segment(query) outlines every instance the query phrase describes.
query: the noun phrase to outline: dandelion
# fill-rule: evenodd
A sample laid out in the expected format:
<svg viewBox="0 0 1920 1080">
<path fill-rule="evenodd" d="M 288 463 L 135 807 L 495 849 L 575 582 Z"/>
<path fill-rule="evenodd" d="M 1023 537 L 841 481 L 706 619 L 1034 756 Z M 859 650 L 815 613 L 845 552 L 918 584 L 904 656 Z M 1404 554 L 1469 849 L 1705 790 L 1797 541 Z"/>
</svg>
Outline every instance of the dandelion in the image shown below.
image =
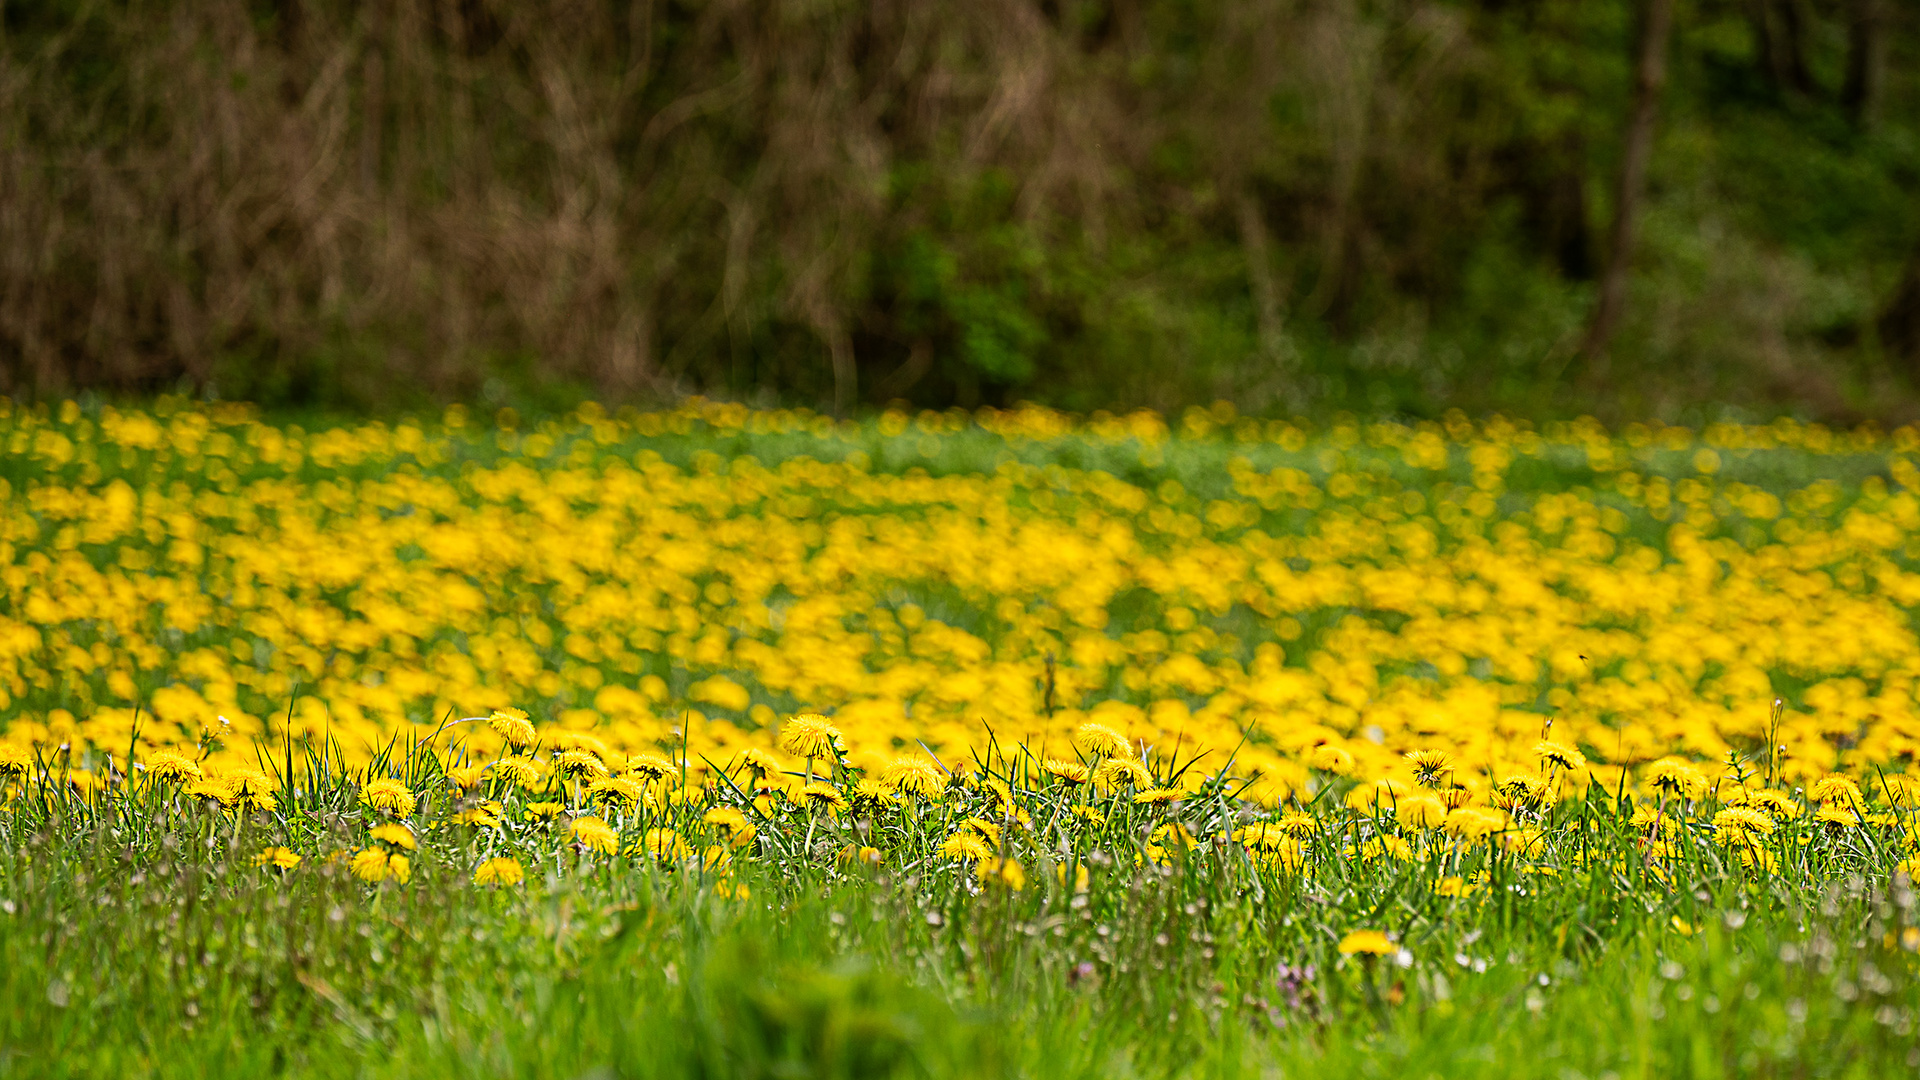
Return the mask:
<svg viewBox="0 0 1920 1080">
<path fill-rule="evenodd" d="M 899 799 L 892 787 L 879 780 L 871 778 L 862 778 L 855 783 L 850 795 L 852 805 L 857 813 L 872 814 L 897 804 Z"/>
<path fill-rule="evenodd" d="M 592 781 L 587 788 L 587 798 L 606 806 L 616 806 L 624 810 L 630 811 L 643 803 L 652 803 L 646 789 L 634 781 L 623 777 L 601 777 Z"/>
<path fill-rule="evenodd" d="M 1447 810 L 1441 800 L 1430 795 L 1413 795 L 1400 800 L 1394 808 L 1394 817 L 1406 826 L 1414 828 L 1436 828 L 1443 824 L 1447 816 Z"/>
<path fill-rule="evenodd" d="M 1452 775 L 1455 767 L 1453 759 L 1443 751 L 1427 749 L 1408 752 L 1405 756 L 1413 769 L 1416 785 L 1426 788 L 1435 788 L 1444 786 Z"/>
<path fill-rule="evenodd" d="M 1549 766 L 1554 769 L 1569 772 L 1577 772 L 1585 767 L 1586 759 L 1580 751 L 1557 742 L 1542 740 L 1534 746 L 1534 754 L 1541 760 L 1543 767 Z"/>
<path fill-rule="evenodd" d="M 1351 931 L 1340 940 L 1338 947 L 1338 952 L 1348 955 L 1358 954 L 1365 955 L 1390 955 L 1398 952 L 1397 947 L 1384 932 L 1368 929 Z"/>
<path fill-rule="evenodd" d="M 1026 873 L 1021 863 L 1011 858 L 988 858 L 977 862 L 975 874 L 983 884 L 1002 887 L 1014 892 L 1023 891 L 1027 883 Z"/>
<path fill-rule="evenodd" d="M 529 786 L 538 782 L 542 771 L 539 762 L 531 758 L 520 756 L 510 756 L 499 759 L 487 767 L 496 777 L 502 779 L 515 786 Z"/>
<path fill-rule="evenodd" d="M 350 863 L 350 870 L 354 877 L 369 883 L 376 883 L 390 879 L 403 884 L 410 880 L 411 863 L 404 855 L 389 853 L 379 848 L 370 847 L 353 854 Z"/>
<path fill-rule="evenodd" d="M 585 849 L 607 855 L 614 855 L 618 848 L 618 836 L 611 826 L 598 817 L 584 816 L 571 821 L 570 832 L 574 840 Z"/>
<path fill-rule="evenodd" d="M 1077 728 L 1074 737 L 1074 746 L 1083 753 L 1096 757 L 1113 757 L 1130 758 L 1134 755 L 1132 747 L 1126 738 L 1111 728 L 1095 722 L 1085 722 Z"/>
<path fill-rule="evenodd" d="M 1477 889 L 1477 885 L 1464 879 L 1462 876 L 1445 876 L 1437 883 L 1435 892 L 1442 897 L 1459 898 L 1470 897 Z"/>
<path fill-rule="evenodd" d="M 692 848 L 679 833 L 670 829 L 654 828 L 645 833 L 639 850 L 653 857 L 656 862 L 662 865 L 676 864 L 691 857 L 693 853 Z"/>
<path fill-rule="evenodd" d="M 1390 857 L 1398 861 L 1411 862 L 1416 860 L 1417 854 L 1411 845 L 1405 838 L 1392 835 L 1382 835 L 1363 842 L 1360 846 L 1360 853 L 1364 859 L 1372 860 L 1384 857 Z"/>
<path fill-rule="evenodd" d="M 1089 769 L 1083 763 L 1074 760 L 1046 759 L 1042 765 L 1043 771 L 1071 785 L 1079 785 L 1087 783 L 1090 777 Z"/>
<path fill-rule="evenodd" d="M 575 749 L 562 751 L 554 757 L 554 766 L 564 775 L 575 780 L 601 778 L 609 776 L 609 770 L 600 757 L 586 750 Z"/>
<path fill-rule="evenodd" d="M 677 770 L 673 763 L 663 756 L 657 754 L 643 753 L 629 758 L 626 764 L 626 771 L 646 782 L 656 782 L 675 774 Z"/>
<path fill-rule="evenodd" d="M 1758 789 L 1750 792 L 1747 796 L 1745 805 L 1766 813 L 1777 821 L 1782 822 L 1790 820 L 1798 815 L 1799 809 L 1790 797 L 1783 793 L 1772 789 Z"/>
<path fill-rule="evenodd" d="M 1090 877 L 1087 867 L 1084 863 L 1076 863 L 1073 868 L 1074 878 L 1071 891 L 1075 894 L 1084 894 L 1089 891 Z M 1054 868 L 1057 883 L 1063 888 L 1067 888 L 1067 874 L 1068 866 L 1064 863 L 1056 863 Z"/>
<path fill-rule="evenodd" d="M 25 777 L 33 767 L 34 759 L 30 752 L 19 746 L 11 744 L 0 745 L 0 777 L 13 778 Z M 179 758 L 179 755 L 168 753 L 170 757 Z M 194 765 L 195 775 L 198 775 L 198 767 Z"/>
<path fill-rule="evenodd" d="M 978 832 L 968 829 L 964 829 L 948 837 L 941 845 L 940 854 L 946 857 L 964 860 L 986 860 L 993 856 L 992 850 Z"/>
<path fill-rule="evenodd" d="M 551 822 L 566 809 L 563 803 L 552 801 L 535 801 L 527 804 L 524 809 L 524 815 L 527 822 L 538 823 Z"/>
<path fill-rule="evenodd" d="M 417 841 L 412 831 L 404 825 L 389 823 L 374 826 L 369 832 L 374 840 L 396 848 L 411 851 L 416 849 Z"/>
<path fill-rule="evenodd" d="M 269 846 L 251 858 L 254 866 L 269 867 L 284 871 L 297 867 L 302 860 L 301 856 L 285 846 Z"/>
<path fill-rule="evenodd" d="M 508 857 L 495 857 L 486 860 L 477 867 L 472 878 L 473 884 L 481 886 L 513 886 L 521 884 L 525 876 L 524 868 L 518 860 Z"/>
<path fill-rule="evenodd" d="M 1816 821 L 1829 825 L 1843 827 L 1853 827 L 1862 823 L 1862 817 L 1857 809 L 1841 800 L 1836 800 L 1821 803 L 1814 815 Z"/>
<path fill-rule="evenodd" d="M 156 781 L 175 783 L 202 779 L 204 774 L 199 764 L 181 754 L 160 749 L 147 757 L 145 764 L 146 775 Z"/>
<path fill-rule="evenodd" d="M 503 808 L 499 802 L 490 800 L 459 811 L 454 818 L 456 824 L 476 827 L 483 829 L 498 828 Z"/>
<path fill-rule="evenodd" d="M 1496 810 L 1472 807 L 1463 807 L 1449 811 L 1441 826 L 1448 835 L 1460 840 L 1473 841 L 1480 840 L 1505 828 L 1507 823 L 1503 814 Z"/>
<path fill-rule="evenodd" d="M 825 811 L 831 814 L 836 814 L 847 807 L 847 799 L 838 788 L 824 782 L 813 782 L 805 785 L 800 792 L 802 803 L 811 812 Z"/>
<path fill-rule="evenodd" d="M 493 711 L 487 719 L 488 726 L 516 751 L 523 751 L 534 744 L 537 737 L 535 729 L 524 711 L 514 708 L 501 708 Z"/>
<path fill-rule="evenodd" d="M 1186 793 L 1183 789 L 1168 787 L 1157 787 L 1138 792 L 1133 797 L 1133 802 L 1137 804 L 1147 804 L 1162 805 L 1170 803 L 1185 797 Z"/>
<path fill-rule="evenodd" d="M 396 817 L 407 817 L 413 813 L 417 804 L 417 797 L 406 785 L 397 779 L 381 777 L 369 781 L 362 785 L 360 792 L 361 801 L 370 808 L 388 813 Z"/>
<path fill-rule="evenodd" d="M 1707 785 L 1705 778 L 1698 770 L 1687 764 L 1669 759 L 1664 759 L 1650 764 L 1644 775 L 1645 783 L 1656 791 L 1671 797 L 1691 799 L 1697 797 L 1705 791 Z"/>
<path fill-rule="evenodd" d="M 446 769 L 445 778 L 451 788 L 458 792 L 463 793 L 477 787 L 485 778 L 486 770 L 485 766 L 464 766 Z"/>
<path fill-rule="evenodd" d="M 1865 802 L 1861 790 L 1853 780 L 1842 775 L 1833 774 L 1816 781 L 1808 790 L 1808 799 L 1823 804 L 1837 804 L 1849 809 L 1864 808 Z"/>
<path fill-rule="evenodd" d="M 1356 765 L 1353 755 L 1343 748 L 1327 743 L 1316 747 L 1310 756 L 1309 767 L 1339 776 L 1349 776 L 1354 772 Z"/>
<path fill-rule="evenodd" d="M 835 753 L 841 734 L 824 715 L 806 713 L 795 716 L 782 726 L 780 734 L 780 747 L 784 752 L 808 759 L 831 756 Z"/>
<path fill-rule="evenodd" d="M 980 817 L 975 816 L 965 819 L 961 824 L 962 828 L 970 829 L 977 833 L 991 845 L 998 845 L 1000 841 L 1000 827 Z"/>
<path fill-rule="evenodd" d="M 1746 806 L 1736 806 L 1723 809 L 1716 813 L 1712 820 L 1714 841 L 1724 846 L 1750 845 L 1758 840 L 1772 835 L 1777 827 L 1775 821 L 1770 815 Z"/>
<path fill-rule="evenodd" d="M 216 801 L 224 808 L 230 808 L 238 802 L 240 796 L 225 779 L 208 777 L 187 782 L 182 793 L 191 798 Z"/>
<path fill-rule="evenodd" d="M 1155 779 L 1143 764 L 1130 758 L 1110 757 L 1102 763 L 1096 773 L 1097 779 L 1108 788 L 1115 789 L 1126 787 L 1145 789 L 1155 787 Z"/>
<path fill-rule="evenodd" d="M 740 751 L 731 761 L 728 772 L 735 773 L 745 770 L 753 772 L 756 779 L 760 779 L 771 773 L 777 773 L 781 767 L 779 761 L 766 751 L 756 748 L 747 748 Z"/>
<path fill-rule="evenodd" d="M 882 772 L 882 780 L 895 791 L 928 799 L 939 799 L 944 787 L 944 777 L 939 768 L 931 762 L 919 758 L 903 757 L 894 759 Z"/>
</svg>

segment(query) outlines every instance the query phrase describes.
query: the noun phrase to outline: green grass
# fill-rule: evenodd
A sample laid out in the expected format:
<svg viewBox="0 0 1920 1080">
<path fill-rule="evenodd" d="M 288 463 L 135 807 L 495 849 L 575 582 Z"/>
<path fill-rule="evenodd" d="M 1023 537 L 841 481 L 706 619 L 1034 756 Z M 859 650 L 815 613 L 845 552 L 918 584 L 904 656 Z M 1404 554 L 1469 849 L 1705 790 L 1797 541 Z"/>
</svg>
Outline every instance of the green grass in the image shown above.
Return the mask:
<svg viewBox="0 0 1920 1080">
<path fill-rule="evenodd" d="M 157 787 L 96 807 L 29 787 L 0 822 L 0 1076 L 732 1077 L 1775 1076 L 1892 1077 L 1919 1066 L 1914 894 L 1868 831 L 1790 823 L 1781 842 L 1804 855 L 1780 876 L 1750 877 L 1697 836 L 1684 836 L 1667 874 L 1650 871 L 1612 796 L 1597 789 L 1550 812 L 1545 846 L 1524 861 L 1495 847 L 1445 847 L 1420 862 L 1344 858 L 1332 842 L 1314 845 L 1306 876 L 1250 861 L 1241 845 L 1215 841 L 1231 804 L 1188 804 L 1198 846 L 1159 865 L 1135 863 L 1156 810 L 1117 800 L 1105 829 L 1062 834 L 1060 855 L 1092 869 L 1087 893 L 1064 889 L 1043 857 L 1024 891 L 988 887 L 926 851 L 988 796 L 957 791 L 917 812 L 825 824 L 807 848 L 789 830 L 762 830 L 763 857 L 739 868 L 750 898 L 721 898 L 698 865 L 663 870 L 647 859 L 549 856 L 519 889 L 490 890 L 468 884 L 472 840 L 449 823 L 426 829 L 411 883 L 369 886 L 318 856 L 287 873 L 253 867 L 249 854 L 281 841 L 311 852 L 353 846 L 366 817 L 344 777 L 308 769 L 274 812 L 236 815 L 189 804 L 164 807 Z M 857 827 L 889 853 L 887 867 L 861 871 L 836 865 L 829 846 Z M 1359 926 L 1391 930 L 1403 952 L 1377 957 L 1339 954 L 1340 936 Z M 1486 872 L 1488 884 L 1471 898 L 1441 896 L 1440 876 Z M 1323 828 L 1357 828 L 1364 819 L 1323 799 L 1313 809 Z M 430 821 L 454 804 L 439 794 L 416 817 Z M 1043 811 L 1058 796 L 1041 790 L 1022 797 Z M 405 770 L 433 769 L 424 751 Z"/>
</svg>

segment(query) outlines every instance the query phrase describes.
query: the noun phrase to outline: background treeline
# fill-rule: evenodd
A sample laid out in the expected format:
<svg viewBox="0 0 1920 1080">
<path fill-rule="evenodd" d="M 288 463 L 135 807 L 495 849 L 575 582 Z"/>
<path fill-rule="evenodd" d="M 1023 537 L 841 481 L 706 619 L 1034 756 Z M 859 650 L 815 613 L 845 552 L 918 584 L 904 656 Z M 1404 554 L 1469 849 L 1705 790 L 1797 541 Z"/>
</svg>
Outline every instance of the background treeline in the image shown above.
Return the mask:
<svg viewBox="0 0 1920 1080">
<path fill-rule="evenodd" d="M 1249 411 L 1476 409 L 1666 416 L 1712 403 L 1846 419 L 1920 414 L 1920 5 L 1894 0 L 210 0 L 4 0 L 0 24 L 0 393 L 177 389 L 305 407 L 381 407 L 431 401 L 643 400 L 692 391 L 849 410 L 898 398 L 936 406 L 1034 399 L 1074 409 L 1232 399 Z M 1609 266 L 1623 270 L 1618 323 L 1597 338 L 1591 323 Z M 1618 179 L 1637 122 L 1651 133 L 1643 182 Z M 1649 45 L 1666 69 L 1649 83 Z"/>
</svg>

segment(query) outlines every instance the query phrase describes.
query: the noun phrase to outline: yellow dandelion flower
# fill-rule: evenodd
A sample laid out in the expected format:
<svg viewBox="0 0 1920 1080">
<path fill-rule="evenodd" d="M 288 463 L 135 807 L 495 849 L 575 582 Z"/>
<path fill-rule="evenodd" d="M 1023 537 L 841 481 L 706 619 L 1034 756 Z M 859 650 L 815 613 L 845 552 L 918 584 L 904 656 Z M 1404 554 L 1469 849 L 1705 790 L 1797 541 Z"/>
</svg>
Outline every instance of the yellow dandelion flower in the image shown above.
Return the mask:
<svg viewBox="0 0 1920 1080">
<path fill-rule="evenodd" d="M 1784 822 L 1799 816 L 1799 808 L 1792 798 L 1784 793 L 1773 789 L 1758 789 L 1748 793 L 1745 805 L 1766 813 L 1777 821 Z"/>
<path fill-rule="evenodd" d="M 1176 801 L 1185 797 L 1186 793 L 1183 789 L 1168 787 L 1158 787 L 1138 792 L 1133 797 L 1133 802 L 1137 804 L 1151 804 L 1162 805 Z"/>
<path fill-rule="evenodd" d="M 1724 846 L 1746 845 L 1772 835 L 1776 829 L 1776 822 L 1770 815 L 1747 806 L 1734 806 L 1719 810 L 1712 819 L 1714 841 Z"/>
<path fill-rule="evenodd" d="M 1707 786 L 1705 776 L 1688 764 L 1671 759 L 1663 759 L 1649 764 L 1644 775 L 1645 783 L 1654 790 L 1670 797 L 1695 798 L 1704 792 Z"/>
<path fill-rule="evenodd" d="M 1100 766 L 1096 772 L 1097 779 L 1108 788 L 1115 789 L 1126 787 L 1145 789 L 1155 787 L 1155 779 L 1147 768 L 1139 762 L 1130 758 L 1118 757 L 1108 757 Z"/>
<path fill-rule="evenodd" d="M 646 782 L 658 781 L 677 774 L 678 770 L 672 762 L 662 755 L 650 753 L 641 753 L 629 758 L 626 764 L 626 772 Z"/>
<path fill-rule="evenodd" d="M 1011 858 L 990 858 L 979 861 L 976 866 L 976 875 L 983 884 L 1002 887 L 1014 892 L 1023 891 L 1027 883 L 1026 873 L 1021 863 Z"/>
<path fill-rule="evenodd" d="M 884 808 L 895 806 L 900 801 L 894 789 L 882 781 L 874 778 L 863 778 L 856 782 L 850 796 L 853 807 L 857 813 L 873 814 Z"/>
<path fill-rule="evenodd" d="M 1358 954 L 1367 955 L 1390 955 L 1398 952 L 1397 947 L 1384 932 L 1376 930 L 1367 929 L 1352 931 L 1343 937 L 1338 946 L 1338 952 L 1348 955 Z"/>
<path fill-rule="evenodd" d="M 584 749 L 563 750 L 553 758 L 553 764 L 564 775 L 574 779 L 607 777 L 610 771 L 600 757 Z"/>
<path fill-rule="evenodd" d="M 1859 787 L 1853 780 L 1843 775 L 1833 774 L 1816 781 L 1808 790 L 1808 796 L 1812 801 L 1824 804 L 1836 804 L 1847 809 L 1864 808 L 1865 800 Z"/>
<path fill-rule="evenodd" d="M 608 855 L 614 854 L 618 848 L 618 836 L 614 829 L 599 817 L 584 816 L 571 821 L 570 832 L 574 840 L 586 849 Z"/>
<path fill-rule="evenodd" d="M 251 858 L 255 866 L 270 867 L 281 870 L 289 870 L 297 867 L 302 860 L 302 856 L 283 846 L 269 846 Z"/>
<path fill-rule="evenodd" d="M 413 813 L 417 805 L 417 797 L 406 785 L 397 779 L 382 777 L 373 779 L 362 785 L 360 792 L 361 801 L 370 808 L 388 813 L 396 817 L 407 817 Z"/>
<path fill-rule="evenodd" d="M 633 780 L 622 777 L 600 777 L 592 781 L 587 788 L 587 798 L 603 805 L 616 805 L 625 810 L 630 810 L 644 803 L 652 804 L 645 788 Z"/>
<path fill-rule="evenodd" d="M 692 857 L 692 848 L 679 833 L 671 829 L 655 828 L 647 831 L 642 839 L 641 850 L 663 865 L 677 863 Z"/>
<path fill-rule="evenodd" d="M 1534 748 L 1534 754 L 1542 763 L 1543 767 L 1549 766 L 1563 771 L 1574 772 L 1584 768 L 1587 760 L 1579 750 L 1557 742 L 1542 740 Z"/>
<path fill-rule="evenodd" d="M 146 775 L 154 780 L 174 783 L 203 779 L 204 773 L 199 764 L 181 754 L 170 751 L 161 750 L 149 755 L 145 763 Z"/>
<path fill-rule="evenodd" d="M 0 777 L 16 778 L 25 776 L 34 767 L 34 758 L 27 749 L 13 744 L 0 745 Z M 161 751 L 170 757 L 185 761 L 187 760 L 170 752 Z M 198 765 L 193 765 L 193 775 L 198 776 Z"/>
<path fill-rule="evenodd" d="M 1409 751 L 1405 757 L 1413 768 L 1416 783 L 1421 787 L 1432 788 L 1446 786 L 1455 769 L 1454 761 L 1448 753 L 1433 749 Z"/>
<path fill-rule="evenodd" d="M 732 774 L 749 769 L 758 778 L 780 771 L 781 765 L 778 759 L 766 751 L 758 748 L 745 748 L 737 753 L 729 764 L 728 772 Z"/>
<path fill-rule="evenodd" d="M 895 791 L 928 799 L 939 799 L 944 789 L 945 776 L 938 766 L 927 760 L 910 757 L 901 757 L 893 760 L 882 772 L 882 781 Z"/>
<path fill-rule="evenodd" d="M 1356 764 L 1353 755 L 1343 748 L 1327 743 L 1315 748 L 1309 758 L 1309 766 L 1315 769 L 1341 776 L 1348 776 L 1354 771 Z"/>
<path fill-rule="evenodd" d="M 993 851 L 979 833 L 969 829 L 965 829 L 950 836 L 941 845 L 940 854 L 946 857 L 964 860 L 985 860 L 993 857 Z"/>
<path fill-rule="evenodd" d="M 780 733 L 780 747 L 784 752 L 805 758 L 830 757 L 835 754 L 841 734 L 824 715 L 807 713 L 796 715 L 782 726 Z"/>
<path fill-rule="evenodd" d="M 378 848 L 367 848 L 355 853 L 350 859 L 350 870 L 354 877 L 366 882 L 375 883 L 386 880 L 390 875 L 390 867 L 388 853 Z"/>
<path fill-rule="evenodd" d="M 538 782 L 542 773 L 540 763 L 534 759 L 522 756 L 511 756 L 501 758 L 487 767 L 495 776 L 517 786 L 529 786 Z"/>
<path fill-rule="evenodd" d="M 513 886 L 521 884 L 525 876 L 524 868 L 518 860 L 508 857 L 495 857 L 482 862 L 476 869 L 473 876 L 473 884 L 483 886 Z"/>
<path fill-rule="evenodd" d="M 1471 841 L 1480 840 L 1505 828 L 1507 824 L 1505 816 L 1500 811 L 1486 808 L 1462 807 L 1449 812 L 1442 824 L 1444 831 L 1453 838 Z"/>
<path fill-rule="evenodd" d="M 962 828 L 970 829 L 978 834 L 991 845 L 997 846 L 1000 841 L 1001 829 L 995 824 L 975 815 L 964 820 L 961 824 Z"/>
<path fill-rule="evenodd" d="M 183 793 L 190 798 L 216 800 L 224 807 L 231 807 L 239 801 L 239 795 L 225 779 L 206 777 L 188 782 L 183 789 Z"/>
<path fill-rule="evenodd" d="M 412 831 L 404 825 L 389 823 L 374 826 L 370 831 L 372 839 L 408 851 L 416 850 L 417 841 Z"/>
<path fill-rule="evenodd" d="M 1402 837 L 1391 835 L 1382 835 L 1364 841 L 1360 846 L 1360 855 L 1370 861 L 1385 856 L 1404 862 L 1412 862 L 1416 860 L 1417 854 L 1408 841 Z"/>
<path fill-rule="evenodd" d="M 536 743 L 537 733 L 526 712 L 513 708 L 501 708 L 493 711 L 487 719 L 488 726 L 516 751 L 522 751 Z"/>
<path fill-rule="evenodd" d="M 1412 828 L 1436 828 L 1443 824 L 1447 815 L 1447 809 L 1440 799 L 1429 795 L 1410 795 L 1400 800 L 1394 807 L 1394 815 L 1398 821 Z"/>
<path fill-rule="evenodd" d="M 538 823 L 551 821 L 560 815 L 566 808 L 563 803 L 552 801 L 538 801 L 528 803 L 524 810 L 525 819 L 530 822 Z"/>
<path fill-rule="evenodd" d="M 847 799 L 839 789 L 830 784 L 822 782 L 807 783 L 800 791 L 801 803 L 810 811 L 824 811 L 835 815 L 847 807 Z"/>
<path fill-rule="evenodd" d="M 485 779 L 486 766 L 461 766 L 447 769 L 445 775 L 449 785 L 458 792 L 466 792 L 478 786 Z"/>
<path fill-rule="evenodd" d="M 1096 757 L 1115 757 L 1130 758 L 1134 756 L 1133 748 L 1125 737 L 1110 727 L 1094 722 L 1085 722 L 1077 728 L 1073 739 L 1075 747 L 1083 753 Z"/>
<path fill-rule="evenodd" d="M 1087 766 L 1076 760 L 1048 759 L 1043 762 L 1042 768 L 1045 772 L 1069 784 L 1078 785 L 1086 783 L 1091 776 Z"/>
</svg>

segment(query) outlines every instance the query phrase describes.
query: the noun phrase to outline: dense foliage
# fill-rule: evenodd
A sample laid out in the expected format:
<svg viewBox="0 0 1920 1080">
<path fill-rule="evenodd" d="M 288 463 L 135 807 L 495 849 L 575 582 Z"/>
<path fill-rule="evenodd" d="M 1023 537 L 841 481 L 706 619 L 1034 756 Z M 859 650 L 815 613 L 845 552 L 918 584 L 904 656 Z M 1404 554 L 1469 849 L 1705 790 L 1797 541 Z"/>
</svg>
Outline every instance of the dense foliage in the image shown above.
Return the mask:
<svg viewBox="0 0 1920 1080">
<path fill-rule="evenodd" d="M 0 16 L 0 389 L 18 395 L 173 388 L 277 402 L 382 406 L 434 397 L 509 403 L 707 394 L 850 410 L 899 398 L 937 407 L 1037 400 L 1069 408 L 1176 406 L 1227 397 L 1260 415 L 1350 407 L 1438 416 L 1443 407 L 1676 419 L 1709 403 L 1840 418 L 1912 412 L 1907 376 L 1920 364 L 1919 23 L 1895 0 L 1678 0 L 1625 322 L 1604 365 L 1576 356 L 1605 251 L 1631 91 L 1638 4 L 1623 0 L 1001 0 L 954 3 L 273 1 L 193 4 L 12 0 Z"/>
</svg>

